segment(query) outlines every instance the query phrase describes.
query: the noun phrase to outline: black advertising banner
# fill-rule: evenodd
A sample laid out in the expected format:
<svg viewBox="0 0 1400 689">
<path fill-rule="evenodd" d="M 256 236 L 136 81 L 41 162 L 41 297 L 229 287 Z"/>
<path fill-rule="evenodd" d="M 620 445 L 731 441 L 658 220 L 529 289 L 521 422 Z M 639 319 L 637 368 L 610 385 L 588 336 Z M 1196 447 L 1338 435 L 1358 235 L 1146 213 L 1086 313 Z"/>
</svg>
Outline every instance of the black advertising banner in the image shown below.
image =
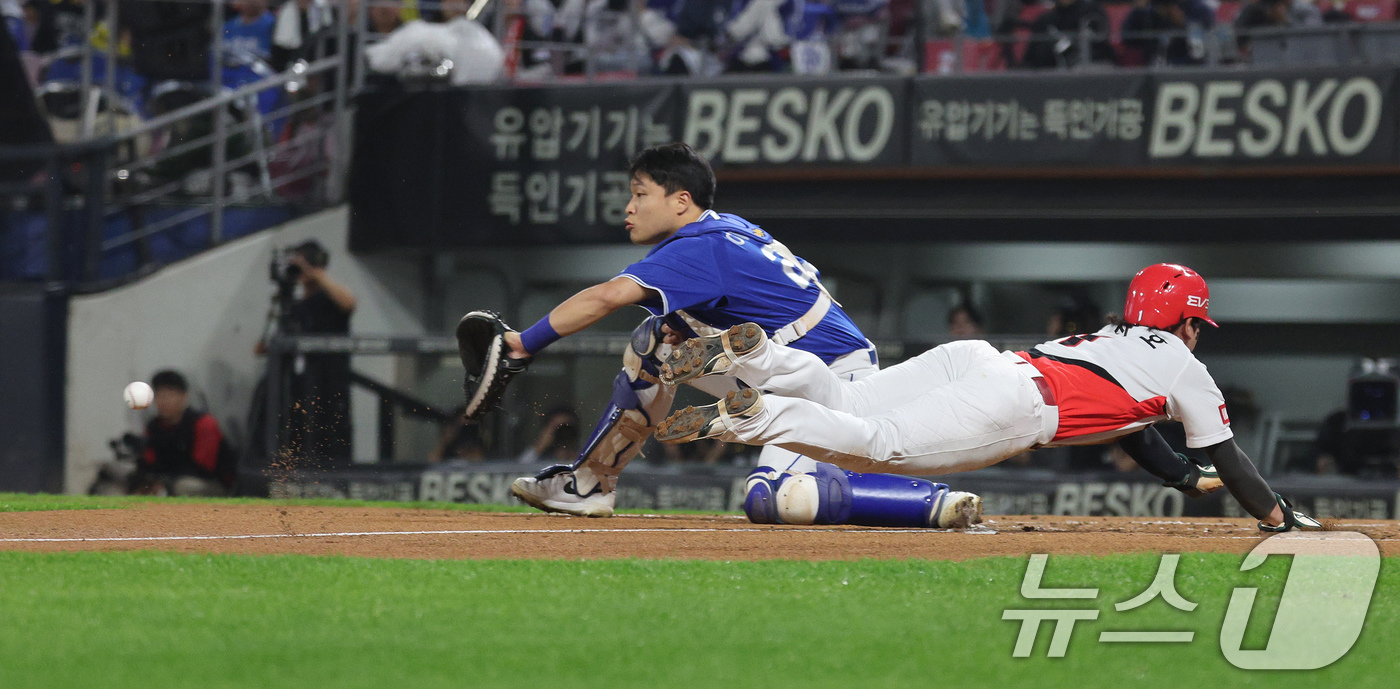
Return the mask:
<svg viewBox="0 0 1400 689">
<path fill-rule="evenodd" d="M 1397 162 L 1395 71 L 1390 69 L 1302 69 L 1298 70 L 1187 70 L 1095 75 L 1043 74 L 915 78 L 911 96 L 911 164 L 917 167 L 1078 165 L 1102 169 L 1185 165 L 1372 164 Z"/>
<path fill-rule="evenodd" d="M 931 77 L 914 79 L 911 97 L 911 164 L 916 167 L 977 165 L 998 166 L 1106 165 L 1115 166 L 1142 165 L 1150 104 L 1149 77 L 1143 74 L 1074 75 L 1034 73 L 983 77 Z"/>
<path fill-rule="evenodd" d="M 779 78 L 685 82 L 681 90 L 683 124 L 682 139 L 708 158 L 716 168 L 795 166 L 868 166 L 891 167 L 907 165 L 907 79 L 892 78 L 835 78 L 825 79 Z"/>
<path fill-rule="evenodd" d="M 348 183 L 348 198 L 350 202 L 350 248 L 358 252 L 394 247 L 436 248 L 443 231 L 441 219 L 444 171 L 450 160 L 446 153 L 447 129 L 450 118 L 448 94 L 437 92 L 408 93 L 386 89 L 366 92 L 357 97 L 354 125 L 354 146 Z"/>
<path fill-rule="evenodd" d="M 1395 138 L 1396 120 L 1395 71 L 1391 69 L 1312 69 L 1280 71 L 1276 70 L 1163 72 L 1156 74 L 1146 157 L 1153 165 L 1230 163 L 1259 164 L 1368 164 L 1396 162 Z"/>
<path fill-rule="evenodd" d="M 975 76 L 685 79 L 539 87 L 478 87 L 409 91 L 386 88 L 359 96 L 349 191 L 352 202 L 351 245 L 354 250 L 619 242 L 630 192 L 626 172 L 630 157 L 646 146 L 678 140 L 691 144 L 722 171 L 819 169 L 832 176 L 864 169 L 1027 170 L 1075 167 L 1100 171 L 1238 167 L 1308 168 L 1400 164 L 1396 128 L 1400 95 L 1394 68 L 1279 70 L 1170 70 L 1093 73 L 1012 73 Z"/>
<path fill-rule="evenodd" d="M 630 158 L 643 147 L 676 140 L 674 87 L 666 83 L 636 82 L 619 85 L 474 89 L 452 93 L 453 126 L 446 141 L 450 154 L 442 182 L 451 192 L 443 196 L 444 223 L 448 230 L 441 245 L 513 244 L 547 242 L 563 243 L 625 238 L 621 231 L 630 194 L 627 171 Z"/>
</svg>

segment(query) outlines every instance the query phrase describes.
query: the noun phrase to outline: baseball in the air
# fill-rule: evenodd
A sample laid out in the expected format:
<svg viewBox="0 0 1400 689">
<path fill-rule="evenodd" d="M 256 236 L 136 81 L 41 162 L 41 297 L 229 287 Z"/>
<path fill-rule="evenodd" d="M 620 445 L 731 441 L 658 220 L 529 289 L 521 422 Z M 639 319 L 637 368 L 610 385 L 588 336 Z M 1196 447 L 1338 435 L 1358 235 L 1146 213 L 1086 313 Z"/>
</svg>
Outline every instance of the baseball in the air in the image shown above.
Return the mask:
<svg viewBox="0 0 1400 689">
<path fill-rule="evenodd" d="M 154 393 L 150 385 L 144 382 L 137 381 L 131 383 L 125 388 L 123 396 L 127 405 L 133 409 L 138 410 L 147 408 L 152 402 L 154 398 Z"/>
</svg>

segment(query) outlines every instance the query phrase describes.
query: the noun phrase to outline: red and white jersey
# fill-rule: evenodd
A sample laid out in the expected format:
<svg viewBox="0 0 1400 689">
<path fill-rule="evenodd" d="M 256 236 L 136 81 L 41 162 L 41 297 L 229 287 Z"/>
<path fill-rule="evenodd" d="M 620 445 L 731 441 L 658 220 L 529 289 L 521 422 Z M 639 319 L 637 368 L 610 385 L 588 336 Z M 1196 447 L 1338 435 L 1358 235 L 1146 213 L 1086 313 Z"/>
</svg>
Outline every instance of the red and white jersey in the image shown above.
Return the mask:
<svg viewBox="0 0 1400 689">
<path fill-rule="evenodd" d="M 1015 352 L 1042 373 L 1055 396 L 1059 414 L 1059 425 L 1051 445 L 1075 445 L 1097 443 L 1128 434 L 1166 418 L 1184 423 L 1188 447 L 1197 448 L 1214 445 L 1233 437 L 1222 393 L 1203 365 L 1176 335 L 1142 326 L 1108 326 L 1094 334 L 1073 336 L 1035 346 L 1030 352 Z"/>
</svg>

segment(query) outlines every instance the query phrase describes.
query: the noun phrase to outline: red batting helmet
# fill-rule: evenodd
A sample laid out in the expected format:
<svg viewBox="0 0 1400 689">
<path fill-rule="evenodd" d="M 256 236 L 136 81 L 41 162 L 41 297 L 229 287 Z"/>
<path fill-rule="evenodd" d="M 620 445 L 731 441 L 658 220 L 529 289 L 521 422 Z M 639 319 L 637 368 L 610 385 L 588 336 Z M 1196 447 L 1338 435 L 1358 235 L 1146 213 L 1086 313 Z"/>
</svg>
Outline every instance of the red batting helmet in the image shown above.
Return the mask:
<svg viewBox="0 0 1400 689">
<path fill-rule="evenodd" d="M 1194 271 L 1182 265 L 1165 263 L 1149 266 L 1140 271 L 1131 281 L 1124 309 L 1124 320 L 1129 324 L 1146 326 L 1165 330 L 1173 328 L 1187 318 L 1199 318 L 1213 326 L 1218 325 L 1208 317 L 1209 290 L 1204 278 Z"/>
</svg>

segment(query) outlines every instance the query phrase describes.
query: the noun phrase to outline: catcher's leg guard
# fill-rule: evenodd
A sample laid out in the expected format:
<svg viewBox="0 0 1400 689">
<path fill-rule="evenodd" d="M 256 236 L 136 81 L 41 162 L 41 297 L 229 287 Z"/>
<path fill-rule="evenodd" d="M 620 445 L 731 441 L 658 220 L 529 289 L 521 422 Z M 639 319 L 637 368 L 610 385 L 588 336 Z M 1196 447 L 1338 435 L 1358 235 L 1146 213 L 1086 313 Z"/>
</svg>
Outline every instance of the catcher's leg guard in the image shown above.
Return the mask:
<svg viewBox="0 0 1400 689">
<path fill-rule="evenodd" d="M 884 474 L 867 474 L 845 471 L 829 464 L 819 463 L 814 471 L 783 475 L 778 480 L 772 501 L 777 518 L 784 524 L 846 524 L 868 526 L 929 528 L 965 528 L 981 520 L 981 499 L 969 493 L 951 491 L 947 485 L 922 479 Z M 750 481 L 750 489 L 761 492 L 753 496 L 755 503 L 760 503 L 762 489 Z"/>
<path fill-rule="evenodd" d="M 654 430 L 656 423 L 666 415 L 674 399 L 674 388 L 660 384 L 655 375 L 655 356 L 661 345 L 660 329 L 662 318 L 652 317 L 645 320 L 634 332 L 631 345 L 624 355 L 624 367 L 615 380 L 612 399 L 573 466 L 580 494 L 587 494 L 599 483 L 604 493 L 615 491 L 617 477 L 626 465 L 641 452 L 642 446 Z"/>
</svg>

